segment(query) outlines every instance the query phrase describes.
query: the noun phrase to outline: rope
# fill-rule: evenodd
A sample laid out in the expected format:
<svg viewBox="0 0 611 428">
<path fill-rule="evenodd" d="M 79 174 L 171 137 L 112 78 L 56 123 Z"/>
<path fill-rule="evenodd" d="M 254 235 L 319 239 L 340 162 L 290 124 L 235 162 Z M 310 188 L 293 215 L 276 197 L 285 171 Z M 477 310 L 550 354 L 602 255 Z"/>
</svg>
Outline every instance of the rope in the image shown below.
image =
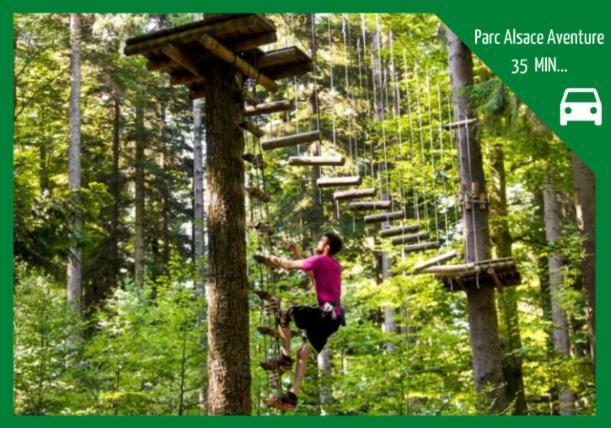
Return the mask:
<svg viewBox="0 0 611 428">
<path fill-rule="evenodd" d="M 433 189 L 435 188 L 436 180 L 436 173 L 434 153 L 433 142 L 433 133 L 432 110 L 431 105 L 430 82 L 430 77 L 427 71 L 425 75 L 425 88 L 427 96 L 428 111 L 429 127 L 429 138 L 430 148 L 429 146 L 432 172 L 431 185 L 431 193 L 433 200 L 433 204 L 435 227 L 436 237 L 439 233 L 438 210 L 437 201 L 436 195 L 433 194 Z"/>
<path fill-rule="evenodd" d="M 445 150 L 444 145 L 443 133 L 442 124 L 442 116 L 441 91 L 440 86 L 441 85 L 437 84 L 438 118 L 438 132 L 439 140 L 440 156 L 440 160 L 443 161 L 443 154 Z M 444 199 L 444 203 L 447 203 L 447 193 L 446 178 L 444 169 L 442 164 L 441 168 L 442 182 L 442 190 Z M 448 208 L 446 205 L 444 208 L 444 239 L 447 243 L 449 230 L 448 229 Z"/>
</svg>

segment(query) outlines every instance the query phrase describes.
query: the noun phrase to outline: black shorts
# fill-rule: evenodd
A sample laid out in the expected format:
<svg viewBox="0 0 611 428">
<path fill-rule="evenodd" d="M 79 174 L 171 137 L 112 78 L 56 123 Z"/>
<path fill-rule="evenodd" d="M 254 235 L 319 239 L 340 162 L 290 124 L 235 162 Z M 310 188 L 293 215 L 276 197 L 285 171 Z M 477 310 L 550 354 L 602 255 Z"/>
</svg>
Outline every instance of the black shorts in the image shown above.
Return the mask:
<svg viewBox="0 0 611 428">
<path fill-rule="evenodd" d="M 342 322 L 342 317 L 333 318 L 331 314 L 323 312 L 319 306 L 294 306 L 289 309 L 290 315 L 299 329 L 305 330 L 306 336 L 311 345 L 317 352 L 321 352 L 330 336 L 338 330 Z"/>
</svg>

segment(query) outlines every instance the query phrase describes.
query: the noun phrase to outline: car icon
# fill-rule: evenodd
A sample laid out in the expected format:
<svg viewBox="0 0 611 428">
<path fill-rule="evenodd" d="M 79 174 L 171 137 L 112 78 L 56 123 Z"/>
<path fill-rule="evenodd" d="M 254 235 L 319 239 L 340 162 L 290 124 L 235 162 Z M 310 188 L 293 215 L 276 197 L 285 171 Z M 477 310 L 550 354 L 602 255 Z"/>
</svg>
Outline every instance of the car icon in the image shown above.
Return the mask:
<svg viewBox="0 0 611 428">
<path fill-rule="evenodd" d="M 560 122 L 561 126 L 566 126 L 568 122 L 575 121 L 593 121 L 597 127 L 602 125 L 602 105 L 596 88 L 567 88 L 564 93 L 560 106 Z"/>
</svg>

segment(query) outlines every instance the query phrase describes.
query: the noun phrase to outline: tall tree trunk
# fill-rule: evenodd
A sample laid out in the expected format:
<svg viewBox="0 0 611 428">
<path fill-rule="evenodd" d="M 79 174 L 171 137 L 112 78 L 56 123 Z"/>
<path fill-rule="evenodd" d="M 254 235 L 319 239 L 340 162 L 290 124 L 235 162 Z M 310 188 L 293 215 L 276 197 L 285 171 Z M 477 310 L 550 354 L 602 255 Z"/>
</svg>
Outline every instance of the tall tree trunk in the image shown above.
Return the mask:
<svg viewBox="0 0 611 428">
<path fill-rule="evenodd" d="M 583 283 L 588 314 L 588 322 L 590 334 L 590 343 L 592 360 L 595 364 L 596 341 L 595 318 L 595 269 L 596 265 L 595 250 L 595 175 L 573 152 L 572 157 L 576 204 L 577 218 L 582 238 L 582 247 L 583 257 L 581 266 Z"/>
<path fill-rule="evenodd" d="M 163 186 L 162 193 L 162 247 L 161 252 L 162 266 L 160 270 L 162 273 L 167 274 L 168 266 L 171 256 L 170 216 L 170 204 L 172 191 L 170 181 L 165 181 Z M 166 128 L 167 114 L 165 106 L 161 106 L 161 130 L 160 134 L 161 152 L 161 166 L 164 172 L 164 176 L 169 176 L 172 163 L 172 159 L 170 147 L 170 143 L 167 136 Z"/>
<path fill-rule="evenodd" d="M 553 333 L 554 347 L 557 354 L 564 358 L 570 358 L 569 330 L 567 313 L 561 305 L 559 294 L 564 284 L 564 272 L 565 262 L 561 254 L 553 248 L 549 255 L 549 280 L 551 299 L 551 311 L 553 326 Z M 553 246 L 558 242 L 561 237 L 560 209 L 556 191 L 551 184 L 546 184 L 544 190 L 544 213 L 546 236 L 548 243 Z M 565 415 L 575 415 L 575 395 L 564 382 L 560 381 L 558 386 L 559 390 L 560 414 Z"/>
<path fill-rule="evenodd" d="M 118 94 L 114 94 L 114 106 L 112 152 L 111 194 L 113 195 L 113 205 L 111 215 L 111 264 L 111 286 L 113 290 L 117 285 L 120 267 L 119 246 L 120 211 L 121 189 L 120 164 L 120 141 L 121 111 L 120 100 Z"/>
<path fill-rule="evenodd" d="M 526 414 L 527 408 L 524 388 L 522 358 L 514 352 L 522 347 L 519 324 L 516 287 L 506 287 L 502 293 L 497 293 L 497 303 L 499 308 L 501 321 L 499 328 L 501 348 L 503 355 L 502 365 L 506 384 L 505 389 L 508 402 L 513 404 L 513 414 L 518 415 Z M 497 144 L 492 147 L 491 154 L 491 162 L 492 170 L 496 176 L 497 186 L 492 186 L 491 205 L 496 214 L 494 219 L 491 223 L 492 239 L 496 249 L 497 257 L 512 257 L 512 238 L 509 230 L 506 185 L 506 174 L 503 148 L 501 144 Z"/>
<path fill-rule="evenodd" d="M 472 348 L 474 377 L 476 390 L 480 392 L 485 391 L 492 402 L 488 410 L 492 412 L 500 412 L 506 408 L 507 402 L 503 383 L 502 358 L 498 333 L 498 323 L 493 288 L 470 288 L 466 291 L 468 316 Z M 460 120 L 473 117 L 473 110 L 465 90 L 473 85 L 473 68 L 472 53 L 448 28 L 447 33 L 447 41 L 449 72 L 451 78 L 455 119 Z M 478 193 L 486 193 L 486 187 L 479 139 L 472 127 L 460 127 L 456 132 L 459 147 L 461 191 L 469 195 L 474 185 L 478 187 Z M 488 219 L 488 211 L 481 209 L 470 209 L 463 203 L 462 210 L 464 225 L 465 252 L 468 263 L 490 258 Z"/>
<path fill-rule="evenodd" d="M 202 113 L 202 99 L 195 99 L 192 104 L 193 126 L 193 238 L 193 255 L 195 271 L 195 287 L 201 299 L 205 301 L 206 297 L 204 285 L 204 267 L 205 260 L 204 223 L 205 219 L 204 208 L 204 165 L 203 142 Z M 202 381 L 200 392 L 200 406 L 202 413 L 206 413 L 208 405 L 207 392 L 208 387 L 207 378 L 207 368 L 205 362 L 201 368 Z M 206 346 L 207 339 L 205 330 L 203 328 L 200 340 L 202 348 Z M 199 13 L 192 14 L 193 21 L 195 21 L 203 19 L 203 15 Z M 200 316 L 202 325 L 207 315 L 203 312 Z"/>
<path fill-rule="evenodd" d="M 138 287 L 142 286 L 144 282 L 145 256 L 145 230 L 144 226 L 145 206 L 145 142 L 144 115 L 144 101 L 139 94 L 135 107 L 135 141 L 135 241 L 135 282 Z"/>
<path fill-rule="evenodd" d="M 245 143 L 242 131 L 235 125 L 242 120 L 242 105 L 233 95 L 240 91 L 242 78 L 232 66 L 219 62 L 210 62 L 207 68 L 205 92 L 206 133 L 206 180 L 209 197 L 207 210 L 209 275 L 207 283 L 208 309 L 208 399 L 209 413 L 214 415 L 231 414 L 250 414 L 251 408 L 250 386 L 251 382 L 249 350 L 249 323 L 248 286 L 246 266 L 244 184 L 244 168 L 242 158 Z"/>
<path fill-rule="evenodd" d="M 80 158 L 81 154 L 80 107 L 81 73 L 81 53 L 80 49 L 81 39 L 81 23 L 79 14 L 70 14 L 70 36 L 71 54 L 70 58 L 71 74 L 70 99 L 69 137 L 69 188 L 71 192 L 77 192 L 81 187 L 81 165 Z M 82 274 L 81 259 L 80 237 L 82 225 L 78 206 L 73 214 L 71 227 L 75 237 L 71 246 L 67 270 L 67 298 L 75 310 L 81 312 L 81 278 Z"/>
</svg>

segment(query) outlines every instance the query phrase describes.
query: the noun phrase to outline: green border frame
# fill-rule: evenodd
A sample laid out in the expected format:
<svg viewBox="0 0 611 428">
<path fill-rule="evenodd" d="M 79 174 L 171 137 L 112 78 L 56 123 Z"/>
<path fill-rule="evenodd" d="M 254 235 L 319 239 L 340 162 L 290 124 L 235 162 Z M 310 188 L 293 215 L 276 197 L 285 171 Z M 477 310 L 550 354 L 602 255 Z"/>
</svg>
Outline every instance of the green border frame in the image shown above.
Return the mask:
<svg viewBox="0 0 611 428">
<path fill-rule="evenodd" d="M 310 0 L 298 3 L 285 0 L 230 0 L 174 0 L 170 2 L 155 0 L 91 0 L 87 1 L 61 0 L 28 0 L 0 5 L 0 70 L 4 78 L 0 87 L 0 97 L 8 101 L 8 108 L 1 113 L 0 123 L 0 280 L 3 285 L 0 297 L 1 348 L 0 361 L 1 385 L 0 420 L 9 425 L 37 426 L 74 426 L 85 423 L 91 426 L 103 426 L 110 423 L 120 426 L 134 425 L 165 426 L 172 423 L 187 426 L 211 424 L 274 426 L 289 423 L 299 426 L 309 425 L 314 417 L 271 418 L 217 417 L 133 417 L 85 416 L 86 420 L 74 417 L 30 417 L 13 415 L 12 351 L 13 257 L 13 188 L 12 165 L 13 118 L 11 114 L 13 99 L 13 53 L 12 14 L 46 12 L 65 13 L 208 12 L 319 12 L 435 13 L 498 75 L 506 82 L 537 115 L 546 124 L 593 169 L 597 178 L 596 202 L 597 260 L 597 325 L 596 416 L 574 418 L 537 416 L 515 417 L 467 416 L 442 417 L 384 416 L 384 423 L 394 426 L 405 424 L 441 425 L 446 423 L 473 428 L 487 426 L 492 423 L 502 426 L 517 423 L 534 426 L 539 424 L 561 426 L 578 423 L 582 426 L 609 425 L 609 382 L 611 371 L 605 362 L 609 359 L 608 325 L 611 317 L 604 309 L 604 303 L 609 301 L 610 271 L 602 268 L 609 253 L 610 224 L 604 221 L 611 213 L 608 182 L 611 178 L 611 168 L 605 168 L 611 153 L 611 116 L 607 112 L 611 107 L 611 3 L 602 1 L 580 2 L 571 7 L 556 1 L 541 2 L 518 0 L 502 3 L 492 0 L 455 1 L 447 0 L 418 1 L 414 0 Z M 473 28 L 480 28 L 484 31 L 502 31 L 513 26 L 521 31 L 573 31 L 604 32 L 606 40 L 604 46 L 473 46 L 472 39 Z M 603 125 L 598 127 L 577 123 L 562 128 L 558 123 L 558 106 L 564 87 L 597 87 L 603 104 Z M 568 69 L 568 73 L 511 75 L 510 58 L 532 58 L 537 55 L 557 56 L 561 66 Z M 371 423 L 370 417 L 331 417 L 332 423 L 342 425 L 365 425 Z"/>
</svg>

